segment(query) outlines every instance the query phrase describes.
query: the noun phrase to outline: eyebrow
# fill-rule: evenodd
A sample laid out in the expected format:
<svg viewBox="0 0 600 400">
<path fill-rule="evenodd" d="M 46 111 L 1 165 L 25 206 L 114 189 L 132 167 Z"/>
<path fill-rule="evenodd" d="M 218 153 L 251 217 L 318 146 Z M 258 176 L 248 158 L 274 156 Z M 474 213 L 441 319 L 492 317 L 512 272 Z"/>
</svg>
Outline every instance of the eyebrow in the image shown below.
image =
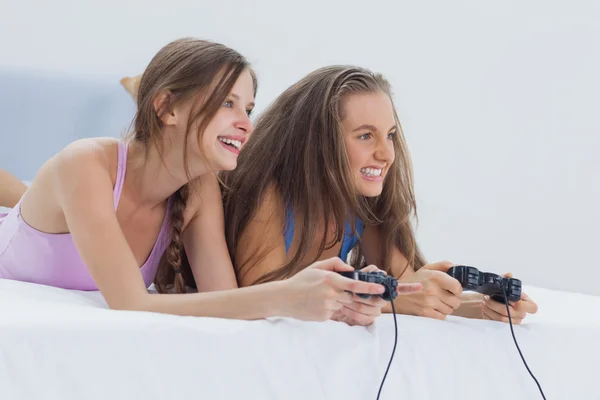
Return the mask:
<svg viewBox="0 0 600 400">
<path fill-rule="evenodd" d="M 359 131 L 361 130 L 365 130 L 378 131 L 378 130 L 375 126 L 368 124 L 364 124 L 353 130 L 353 132 Z M 394 129 L 397 129 L 397 125 L 393 125 L 388 131 L 388 132 Z"/>
<path fill-rule="evenodd" d="M 230 96 L 237 100 L 240 100 L 240 98 L 237 94 L 233 93 L 231 93 Z M 248 104 L 248 106 L 255 107 L 255 103 L 253 102 L 252 102 Z"/>
</svg>

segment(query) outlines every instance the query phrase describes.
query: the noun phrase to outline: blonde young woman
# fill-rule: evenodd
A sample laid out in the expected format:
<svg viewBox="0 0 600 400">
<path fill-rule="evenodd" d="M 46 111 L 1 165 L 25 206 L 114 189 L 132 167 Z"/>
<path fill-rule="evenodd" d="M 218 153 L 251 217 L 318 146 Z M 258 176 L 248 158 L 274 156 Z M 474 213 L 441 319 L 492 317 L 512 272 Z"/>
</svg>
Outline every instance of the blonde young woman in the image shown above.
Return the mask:
<svg viewBox="0 0 600 400">
<path fill-rule="evenodd" d="M 226 235 L 240 285 L 247 286 L 284 280 L 301 273 L 313 262 L 335 257 L 345 260 L 351 249 L 355 250 L 351 263 L 357 269 L 373 264 L 405 283 L 420 283 L 425 290 L 396 298 L 395 303 L 396 312 L 440 319 L 452 315 L 507 321 L 505 305 L 472 293 L 463 293 L 460 284 L 445 272 L 453 265 L 448 262 L 426 263 L 417 245 L 411 224 L 416 209 L 410 157 L 391 95 L 391 87 L 384 77 L 362 68 L 347 66 L 329 66 L 314 71 L 284 91 L 258 119 L 253 137 L 241 154 L 238 168 L 223 173 Z M 369 324 L 381 309 L 372 301 L 355 297 L 352 303 L 345 306 L 335 315 L 348 323 Z M 520 323 L 527 313 L 535 313 L 538 307 L 526 294 L 510 308 L 514 323 Z M 388 303 L 382 311 L 392 312 Z"/>
</svg>

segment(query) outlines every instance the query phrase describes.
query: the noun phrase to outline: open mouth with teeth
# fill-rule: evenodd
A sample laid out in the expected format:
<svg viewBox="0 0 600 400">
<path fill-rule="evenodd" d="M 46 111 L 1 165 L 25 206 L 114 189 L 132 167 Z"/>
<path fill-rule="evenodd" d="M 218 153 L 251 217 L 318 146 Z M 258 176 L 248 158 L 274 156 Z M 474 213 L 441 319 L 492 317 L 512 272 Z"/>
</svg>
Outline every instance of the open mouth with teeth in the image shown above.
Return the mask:
<svg viewBox="0 0 600 400">
<path fill-rule="evenodd" d="M 371 180 L 378 181 L 382 180 L 382 175 L 383 169 L 381 168 L 361 168 L 360 170 L 362 177 L 368 180 Z"/>
<path fill-rule="evenodd" d="M 239 154 L 240 151 L 242 146 L 242 142 L 238 140 L 235 140 L 224 137 L 218 137 L 219 142 L 220 141 L 224 148 L 237 154 Z"/>
</svg>

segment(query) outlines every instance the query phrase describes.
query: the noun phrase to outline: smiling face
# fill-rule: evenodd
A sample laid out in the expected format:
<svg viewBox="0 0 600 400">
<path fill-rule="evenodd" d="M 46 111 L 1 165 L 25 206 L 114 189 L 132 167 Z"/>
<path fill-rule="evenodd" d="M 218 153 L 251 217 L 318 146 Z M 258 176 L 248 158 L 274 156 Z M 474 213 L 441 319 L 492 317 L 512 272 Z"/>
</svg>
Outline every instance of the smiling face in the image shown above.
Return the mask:
<svg viewBox="0 0 600 400">
<path fill-rule="evenodd" d="M 210 165 L 216 170 L 234 170 L 237 165 L 237 159 L 243 146 L 253 131 L 253 126 L 249 117 L 254 107 L 254 85 L 252 76 L 249 70 L 245 70 L 239 77 L 220 109 L 209 123 L 201 139 L 203 152 Z"/>
<path fill-rule="evenodd" d="M 358 192 L 367 197 L 375 197 L 382 193 L 385 178 L 395 159 L 394 140 L 398 130 L 394 116 L 393 106 L 389 96 L 379 91 L 372 93 L 366 93 L 350 94 L 345 97 L 342 102 L 343 117 L 342 122 L 343 134 L 349 160 L 351 173 Z"/>
<path fill-rule="evenodd" d="M 188 138 L 187 155 L 192 171 L 207 166 L 217 171 L 232 170 L 236 168 L 240 151 L 253 131 L 253 126 L 250 120 L 250 115 L 254 105 L 254 81 L 249 69 L 242 72 L 216 113 L 207 125 L 201 135 L 196 134 L 202 121 L 199 119 L 191 126 Z M 176 123 L 177 136 L 183 141 L 186 136 L 187 125 L 193 105 L 193 100 L 182 104 L 174 110 L 175 115 L 181 116 Z"/>
</svg>

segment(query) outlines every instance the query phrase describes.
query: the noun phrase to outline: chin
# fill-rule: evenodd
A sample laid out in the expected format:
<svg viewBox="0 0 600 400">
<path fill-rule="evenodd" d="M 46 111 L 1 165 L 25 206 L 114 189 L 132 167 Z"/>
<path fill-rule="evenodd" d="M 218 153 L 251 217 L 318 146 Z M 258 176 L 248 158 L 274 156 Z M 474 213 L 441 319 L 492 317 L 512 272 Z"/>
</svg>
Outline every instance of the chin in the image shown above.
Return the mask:
<svg viewBox="0 0 600 400">
<path fill-rule="evenodd" d="M 371 192 L 362 193 L 363 196 L 369 198 L 373 198 L 378 197 L 382 193 L 381 191 L 375 192 L 371 191 Z"/>
<path fill-rule="evenodd" d="M 362 196 L 367 197 L 376 197 L 380 195 L 381 195 L 382 191 L 383 188 L 375 188 L 359 187 L 359 192 Z"/>
<path fill-rule="evenodd" d="M 238 162 L 237 157 L 228 155 L 224 157 L 220 155 L 212 159 L 210 164 L 212 165 L 215 170 L 222 171 L 229 171 L 234 170 L 237 166 Z"/>
<path fill-rule="evenodd" d="M 214 167 L 216 167 L 214 169 L 218 171 L 231 171 L 237 168 L 237 162 L 233 163 L 229 162 L 224 162 L 226 163 L 215 163 Z"/>
</svg>

